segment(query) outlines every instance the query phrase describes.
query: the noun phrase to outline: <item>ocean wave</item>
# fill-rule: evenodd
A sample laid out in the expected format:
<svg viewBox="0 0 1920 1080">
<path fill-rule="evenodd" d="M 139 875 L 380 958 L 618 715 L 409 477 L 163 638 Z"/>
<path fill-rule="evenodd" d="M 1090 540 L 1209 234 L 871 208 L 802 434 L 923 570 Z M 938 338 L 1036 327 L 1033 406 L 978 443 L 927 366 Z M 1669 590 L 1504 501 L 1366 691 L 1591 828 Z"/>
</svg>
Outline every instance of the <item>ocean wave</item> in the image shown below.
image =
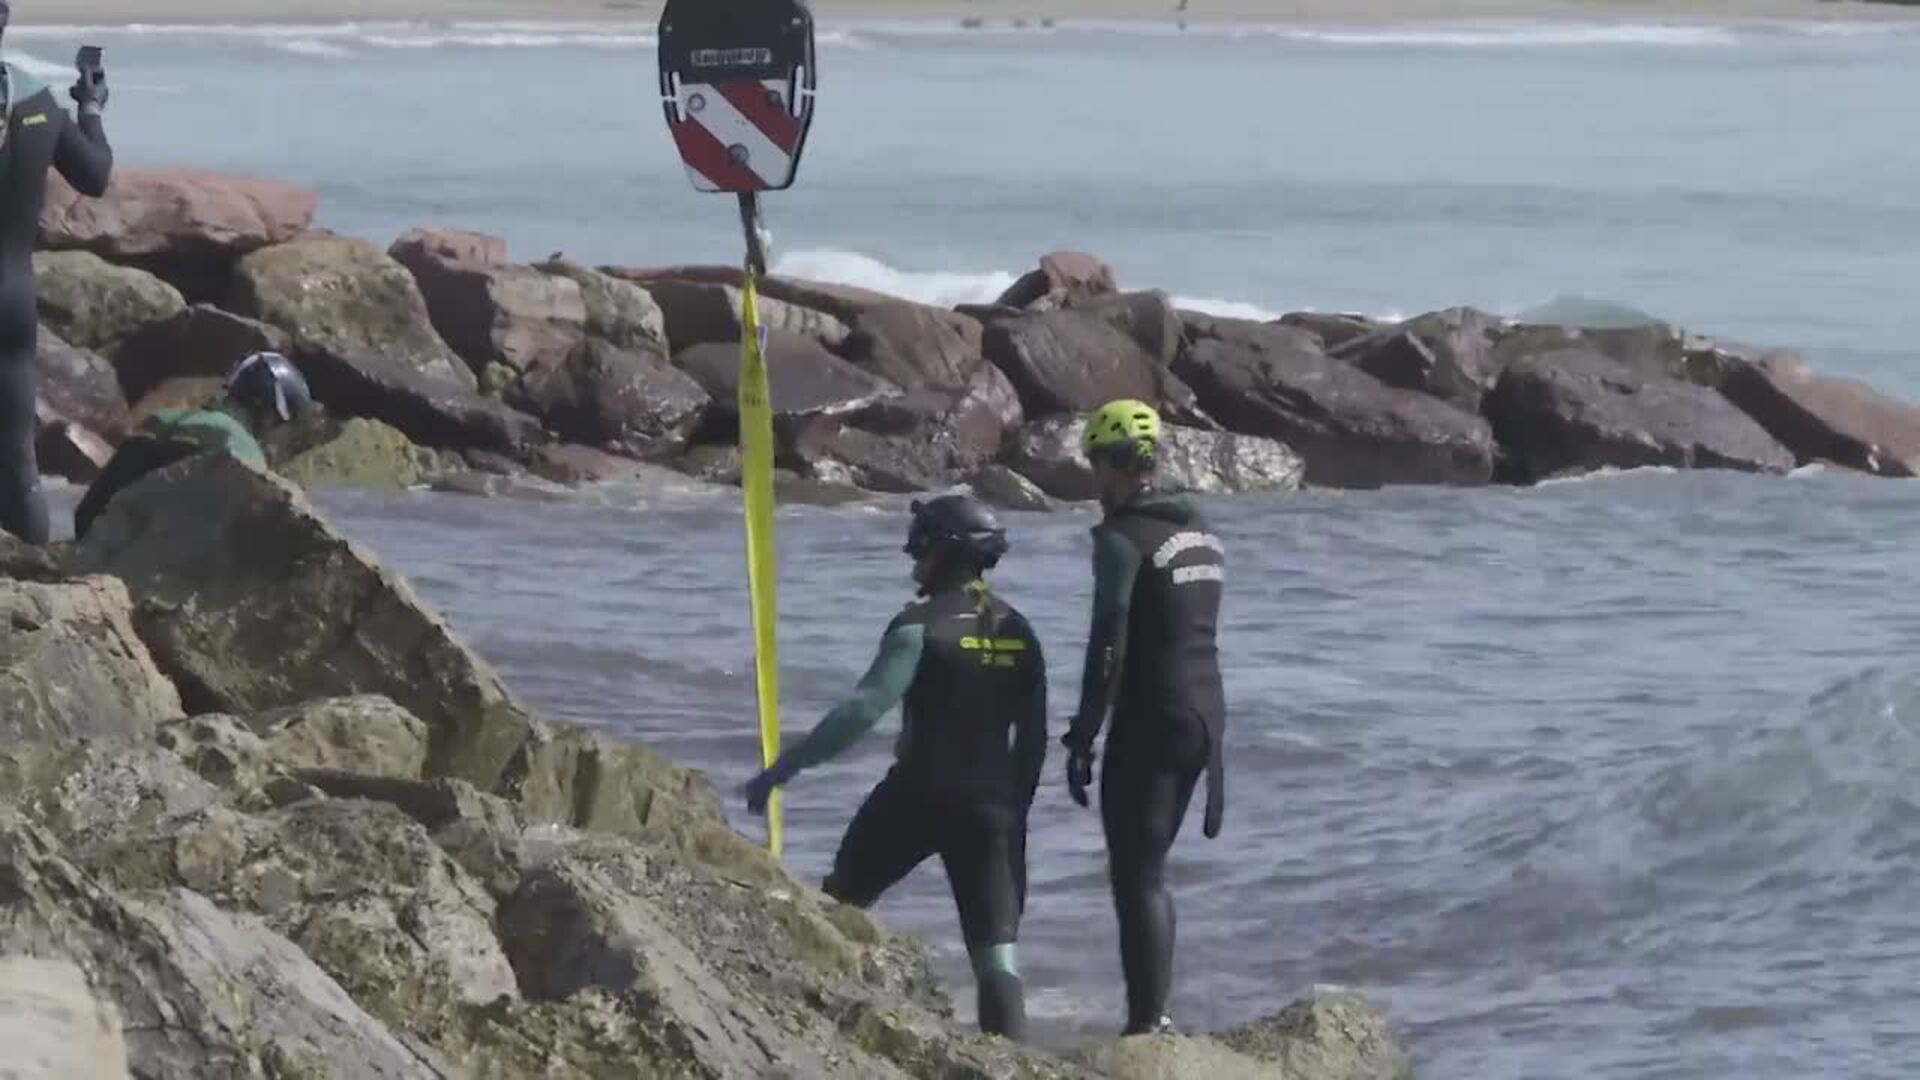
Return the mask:
<svg viewBox="0 0 1920 1080">
<path fill-rule="evenodd" d="M 1533 485 L 1533 489 L 1593 483 L 1626 478 L 1641 478 L 1659 476 L 1677 475 L 1682 470 L 1671 466 L 1645 466 L 1626 468 L 1607 466 L 1592 471 L 1545 478 Z"/>
<path fill-rule="evenodd" d="M 1746 26 L 1732 23 L 1631 23 L 1456 20 L 1374 25 L 1357 24 L 1164 18 L 1129 20 L 1074 19 L 893 20 L 864 20 L 847 23 L 866 33 L 896 37 L 1022 35 L 1090 33 L 1160 37 L 1170 36 L 1276 40 L 1349 46 L 1505 48 L 1640 46 L 1679 48 L 1718 47 L 1740 43 Z M 1848 24 L 1853 33 L 1866 33 L 1878 23 Z M 1781 29 L 1801 24 L 1781 23 Z M 1835 25 L 1807 23 L 1807 27 Z"/>
<path fill-rule="evenodd" d="M 652 34 L 556 32 L 494 31 L 490 32 L 401 34 L 369 34 L 356 40 L 371 48 L 396 49 L 434 49 L 448 47 L 519 49 L 569 47 L 605 48 L 612 49 L 650 48 L 658 43 Z"/>
<path fill-rule="evenodd" d="M 345 58 L 355 55 L 352 49 L 344 45 L 312 38 L 292 38 L 283 40 L 276 40 L 271 43 L 273 48 L 290 54 L 329 59 Z"/>
<path fill-rule="evenodd" d="M 452 47 L 512 49 L 566 48 L 643 49 L 658 45 L 653 23 L 644 21 L 608 22 L 514 21 L 432 23 L 396 20 L 323 24 L 133 24 L 105 27 L 69 26 L 40 26 L 13 31 L 13 37 L 66 38 L 119 35 L 189 39 L 256 41 L 285 52 L 335 58 L 352 54 L 352 48 L 425 50 Z M 824 48 L 871 49 L 874 41 L 847 30 L 823 30 L 816 33 L 816 43 Z"/>
<path fill-rule="evenodd" d="M 70 77 L 74 74 L 73 64 L 67 63 L 59 63 L 45 60 L 27 53 L 12 49 L 0 50 L 0 58 L 26 73 L 42 79 L 54 79 Z"/>
<path fill-rule="evenodd" d="M 1254 30 L 1293 40 L 1356 46 L 1491 48 L 1586 47 L 1596 46 L 1717 47 L 1739 44 L 1740 36 L 1733 27 L 1720 26 L 1644 24 L 1458 24 L 1450 27 L 1416 26 L 1341 29 L 1331 28 L 1274 27 Z"/>
<path fill-rule="evenodd" d="M 1021 274 L 1003 270 L 948 270 L 926 271 L 904 270 L 858 252 L 829 249 L 805 249 L 775 258 L 772 270 L 779 274 L 862 288 L 938 306 L 991 303 L 1016 281 Z M 1240 300 L 1176 295 L 1171 297 L 1174 307 L 1220 317 L 1268 321 L 1279 318 L 1279 313 L 1255 303 Z"/>
<path fill-rule="evenodd" d="M 896 268 L 870 256 L 855 252 L 830 249 L 799 250 L 776 258 L 771 269 L 779 274 L 869 289 L 924 303 L 949 307 L 958 304 L 991 302 L 1012 285 L 1019 275 L 1004 271 L 913 271 Z"/>
</svg>

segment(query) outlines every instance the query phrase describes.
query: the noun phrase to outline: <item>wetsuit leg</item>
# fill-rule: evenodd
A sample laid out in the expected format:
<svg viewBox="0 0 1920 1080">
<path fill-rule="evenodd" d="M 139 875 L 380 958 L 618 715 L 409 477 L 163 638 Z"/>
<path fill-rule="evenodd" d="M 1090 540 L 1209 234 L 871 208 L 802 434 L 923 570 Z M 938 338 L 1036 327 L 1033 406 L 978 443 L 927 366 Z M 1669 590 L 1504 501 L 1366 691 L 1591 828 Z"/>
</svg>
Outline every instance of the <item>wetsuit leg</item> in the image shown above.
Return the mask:
<svg viewBox="0 0 1920 1080">
<path fill-rule="evenodd" d="M 24 327 L 16 317 L 5 320 L 15 325 L 0 326 L 0 528 L 33 545 L 45 545 L 49 538 L 48 514 L 35 454 L 37 361 L 35 356 L 37 329 L 29 302 Z M 12 313 L 18 304 L 0 303 L 0 312 Z"/>
<path fill-rule="evenodd" d="M 1165 880 L 1166 860 L 1184 819 L 1202 771 L 1199 767 L 1176 768 L 1170 761 L 1114 755 L 1108 758 L 1101 776 L 1101 810 L 1109 854 L 1109 869 L 1119 930 L 1122 964 L 1128 999 L 1128 1034 L 1149 1031 L 1164 1014 L 1171 991 L 1176 924 L 1175 908 Z"/>
<path fill-rule="evenodd" d="M 850 822 L 835 857 L 834 863 L 822 890 L 838 902 L 865 909 L 937 850 L 926 811 L 893 773 L 888 775 L 869 795 Z"/>
<path fill-rule="evenodd" d="M 1023 988 L 1017 966 L 1017 939 L 1023 899 L 1015 862 L 1013 832 L 1019 827 L 1015 815 L 996 807 L 958 807 L 946 814 L 940 853 L 949 879 L 975 975 L 980 1029 L 985 1033 L 1002 1035 L 1017 1041 L 1026 1038 L 1026 1019 Z M 1024 849 L 1024 837 L 1017 846 Z"/>
</svg>

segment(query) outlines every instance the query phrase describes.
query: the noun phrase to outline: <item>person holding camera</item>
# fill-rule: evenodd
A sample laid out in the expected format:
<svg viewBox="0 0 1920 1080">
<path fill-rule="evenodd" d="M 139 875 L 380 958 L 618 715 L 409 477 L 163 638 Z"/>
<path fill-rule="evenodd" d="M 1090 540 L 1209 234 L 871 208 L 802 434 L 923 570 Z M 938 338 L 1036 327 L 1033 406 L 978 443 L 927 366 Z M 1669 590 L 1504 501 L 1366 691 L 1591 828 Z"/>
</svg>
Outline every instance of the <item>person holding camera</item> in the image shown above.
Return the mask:
<svg viewBox="0 0 1920 1080">
<path fill-rule="evenodd" d="M 72 187 L 91 198 L 105 195 L 114 161 L 100 118 L 108 96 L 98 48 L 83 48 L 78 62 L 79 76 L 69 93 L 77 105 L 77 117 L 69 117 L 47 85 L 13 63 L 0 64 L 0 202 L 0 528 L 31 544 L 44 545 L 49 537 L 48 515 L 35 455 L 36 411 L 37 294 L 32 256 L 37 243 L 49 167 L 55 168 Z M 10 16 L 10 3 L 0 0 L 0 38 Z"/>
</svg>

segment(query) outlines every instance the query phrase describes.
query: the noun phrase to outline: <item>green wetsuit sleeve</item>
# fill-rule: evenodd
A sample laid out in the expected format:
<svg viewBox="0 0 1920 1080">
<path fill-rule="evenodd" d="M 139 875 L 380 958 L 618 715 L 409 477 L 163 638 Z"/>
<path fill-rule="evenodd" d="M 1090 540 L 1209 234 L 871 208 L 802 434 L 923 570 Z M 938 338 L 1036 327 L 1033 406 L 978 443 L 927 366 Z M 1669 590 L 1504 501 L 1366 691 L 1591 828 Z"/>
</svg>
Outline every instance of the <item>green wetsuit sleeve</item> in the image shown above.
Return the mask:
<svg viewBox="0 0 1920 1080">
<path fill-rule="evenodd" d="M 1043 771 L 1047 743 L 1048 693 L 1045 663 L 1038 638 L 1034 636 L 1029 643 L 1033 665 L 1028 705 L 1017 721 L 1013 751 L 1015 791 L 1022 809 L 1031 805 Z"/>
<path fill-rule="evenodd" d="M 1104 724 L 1123 664 L 1129 606 L 1142 555 L 1132 542 L 1115 529 L 1099 528 L 1094 530 L 1094 602 L 1079 705 L 1065 743 L 1070 749 L 1089 750 Z"/>
<path fill-rule="evenodd" d="M 831 760 L 850 747 L 903 699 L 913 680 L 923 650 L 925 631 L 923 624 L 911 623 L 890 626 L 870 667 L 849 697 L 829 711 L 804 738 L 783 753 L 773 768 L 783 783 L 799 772 Z"/>
</svg>

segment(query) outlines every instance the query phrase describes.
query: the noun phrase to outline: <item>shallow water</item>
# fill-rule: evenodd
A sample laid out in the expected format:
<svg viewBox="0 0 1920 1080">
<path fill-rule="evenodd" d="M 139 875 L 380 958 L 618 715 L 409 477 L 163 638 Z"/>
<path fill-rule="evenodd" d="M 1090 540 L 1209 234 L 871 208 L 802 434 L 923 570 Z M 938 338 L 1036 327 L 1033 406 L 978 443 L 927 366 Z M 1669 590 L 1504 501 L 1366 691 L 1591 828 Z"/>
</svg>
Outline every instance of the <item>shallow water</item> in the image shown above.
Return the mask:
<svg viewBox="0 0 1920 1080">
<path fill-rule="evenodd" d="M 1229 830 L 1209 843 L 1191 822 L 1175 857 L 1181 923 L 1178 1018 L 1197 1027 L 1249 1020 L 1314 982 L 1356 986 L 1387 1005 L 1433 1076 L 1537 1076 L 1902 1075 L 1920 1031 L 1907 1006 L 1920 917 L 1912 906 L 1914 825 L 1920 818 L 1920 611 L 1911 599 L 1920 580 L 1920 486 L 1819 474 L 1772 480 L 1730 475 L 1632 474 L 1524 491 L 1317 493 L 1214 505 L 1234 563 L 1224 648 L 1232 710 Z M 557 714 L 646 738 L 730 788 L 749 776 L 756 755 L 738 515 L 702 499 L 660 500 L 642 508 L 533 506 L 424 495 L 393 498 L 334 493 L 320 500 L 351 531 L 412 576 L 527 696 Z M 783 701 L 789 731 L 806 726 L 858 677 L 904 586 L 897 512 L 793 510 L 781 519 Z M 1035 816 L 1032 899 L 1022 941 L 1036 1021 L 1048 1039 L 1067 1040 L 1110 1028 L 1122 1008 L 1097 821 L 1064 798 L 1056 750 Z M 1016 518 L 1015 551 L 998 580 L 1050 645 L 1055 694 L 1071 702 L 1088 598 L 1085 514 Z M 880 736 L 791 788 L 788 864 L 817 880 L 853 806 L 884 768 L 888 741 Z M 930 864 L 880 906 L 885 918 L 929 934 L 955 987 L 968 986 L 944 880 Z"/>
</svg>

